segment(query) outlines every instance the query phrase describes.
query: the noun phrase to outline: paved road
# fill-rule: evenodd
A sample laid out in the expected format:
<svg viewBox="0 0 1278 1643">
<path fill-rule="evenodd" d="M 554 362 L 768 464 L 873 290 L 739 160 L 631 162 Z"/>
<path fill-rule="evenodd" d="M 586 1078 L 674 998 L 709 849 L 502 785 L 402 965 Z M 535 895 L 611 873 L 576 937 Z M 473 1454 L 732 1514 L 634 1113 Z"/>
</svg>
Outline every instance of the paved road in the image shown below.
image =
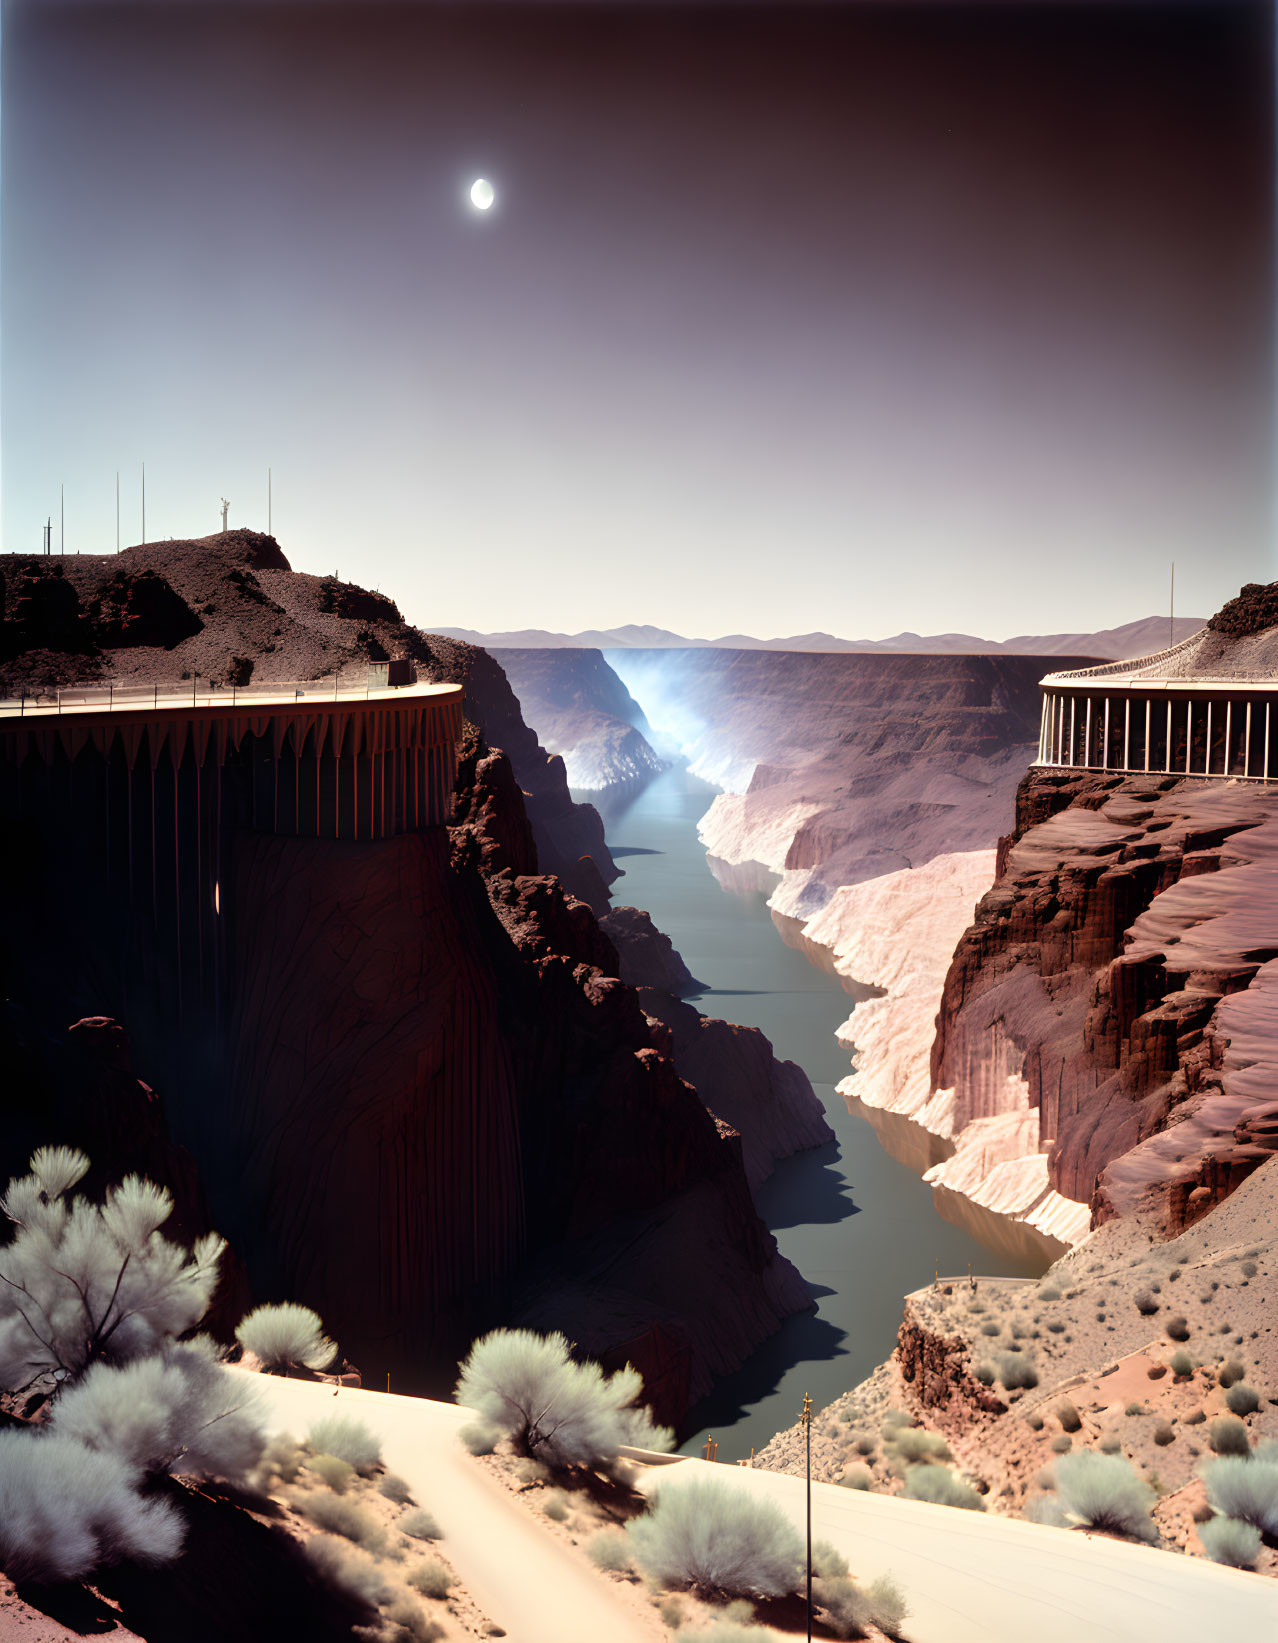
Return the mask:
<svg viewBox="0 0 1278 1643">
<path fill-rule="evenodd" d="M 889 1571 L 897 1577 L 912 1610 L 904 1629 L 912 1643 L 1106 1643 L 1202 1643 L 1221 1637 L 1232 1643 L 1275 1643 L 1278 1638 L 1278 1582 L 1166 1551 L 1000 1517 L 817 1484 L 813 1486 L 813 1533 L 841 1549 L 858 1578 L 870 1579 Z M 673 1487 L 710 1473 L 775 1500 L 802 1531 L 804 1524 L 804 1481 L 786 1475 L 685 1459 L 674 1467 L 654 1466 L 642 1476 L 643 1488 Z"/>
<path fill-rule="evenodd" d="M 382 1438 L 387 1466 L 405 1478 L 418 1501 L 435 1515 L 445 1535 L 443 1550 L 482 1611 L 505 1630 L 512 1643 L 647 1643 L 649 1637 L 608 1580 L 574 1558 L 556 1537 L 541 1528 L 532 1514 L 476 1466 L 455 1434 L 474 1414 L 449 1404 L 343 1387 L 336 1396 L 331 1385 L 254 1375 L 254 1386 L 264 1394 L 274 1428 L 302 1437 L 314 1420 L 337 1413 L 361 1419 Z"/>
</svg>

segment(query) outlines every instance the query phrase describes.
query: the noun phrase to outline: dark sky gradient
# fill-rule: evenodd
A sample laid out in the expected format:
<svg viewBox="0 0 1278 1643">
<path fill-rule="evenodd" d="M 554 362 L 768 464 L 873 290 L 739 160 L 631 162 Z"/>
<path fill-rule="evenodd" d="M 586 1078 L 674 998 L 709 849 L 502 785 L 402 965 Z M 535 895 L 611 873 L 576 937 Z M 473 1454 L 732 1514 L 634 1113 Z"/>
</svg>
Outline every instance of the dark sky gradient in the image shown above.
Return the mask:
<svg viewBox="0 0 1278 1643">
<path fill-rule="evenodd" d="M 6 548 L 33 549 L 66 481 L 68 548 L 114 546 L 114 471 L 122 469 L 124 542 L 138 538 L 137 464 L 147 461 L 147 536 L 204 534 L 230 497 L 232 522 L 265 526 L 265 467 L 275 469 L 275 529 L 295 565 L 381 585 L 421 624 L 565 629 L 646 620 L 687 632 L 1048 631 L 1111 625 L 1165 606 L 1168 560 L 1176 558 L 1179 609 L 1210 611 L 1246 580 L 1273 578 L 1273 50 L 1267 6 L 503 7 L 10 3 L 3 32 L 3 466 Z M 499 191 L 488 218 L 471 212 L 464 191 L 482 173 Z"/>
</svg>

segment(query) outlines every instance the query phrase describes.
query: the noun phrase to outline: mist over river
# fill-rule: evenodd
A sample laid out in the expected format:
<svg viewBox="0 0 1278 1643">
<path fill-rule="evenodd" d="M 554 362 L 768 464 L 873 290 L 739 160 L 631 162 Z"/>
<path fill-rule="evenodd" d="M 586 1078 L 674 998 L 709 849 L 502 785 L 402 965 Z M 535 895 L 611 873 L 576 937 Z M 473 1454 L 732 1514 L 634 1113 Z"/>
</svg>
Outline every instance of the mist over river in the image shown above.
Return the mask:
<svg viewBox="0 0 1278 1643">
<path fill-rule="evenodd" d="M 837 1140 L 782 1162 L 755 1197 L 762 1216 L 811 1289 L 816 1309 L 793 1318 L 694 1410 L 685 1452 L 699 1451 L 710 1433 L 720 1442 L 719 1460 L 744 1458 L 796 1418 L 807 1391 L 818 1409 L 863 1378 L 893 1350 L 903 1295 L 943 1273 L 1033 1274 L 1042 1263 L 992 1250 L 936 1213 L 930 1186 L 885 1151 L 868 1121 L 850 1113 L 833 1085 L 849 1071 L 848 1055 L 833 1036 L 854 1003 L 838 979 L 783 942 L 765 902 L 775 878 L 764 870 L 723 875 L 731 891 L 715 880 L 696 829 L 718 789 L 678 768 L 663 773 L 636 794 L 577 794 L 600 809 L 612 851 L 626 875 L 613 886 L 614 904 L 646 908 L 708 991 L 690 1001 L 705 1014 L 762 1029 L 780 1058 L 792 1059 L 807 1071 Z"/>
</svg>

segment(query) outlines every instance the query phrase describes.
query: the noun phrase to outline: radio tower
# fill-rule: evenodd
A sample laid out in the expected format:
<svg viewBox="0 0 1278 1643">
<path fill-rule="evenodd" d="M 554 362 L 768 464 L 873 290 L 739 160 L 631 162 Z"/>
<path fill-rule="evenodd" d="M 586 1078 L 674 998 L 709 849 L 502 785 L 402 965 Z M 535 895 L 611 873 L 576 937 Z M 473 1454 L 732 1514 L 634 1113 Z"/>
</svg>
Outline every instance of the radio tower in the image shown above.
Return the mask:
<svg viewBox="0 0 1278 1643">
<path fill-rule="evenodd" d="M 226 534 L 227 528 L 227 519 L 229 504 L 227 500 L 221 498 L 222 520 L 222 532 Z"/>
</svg>

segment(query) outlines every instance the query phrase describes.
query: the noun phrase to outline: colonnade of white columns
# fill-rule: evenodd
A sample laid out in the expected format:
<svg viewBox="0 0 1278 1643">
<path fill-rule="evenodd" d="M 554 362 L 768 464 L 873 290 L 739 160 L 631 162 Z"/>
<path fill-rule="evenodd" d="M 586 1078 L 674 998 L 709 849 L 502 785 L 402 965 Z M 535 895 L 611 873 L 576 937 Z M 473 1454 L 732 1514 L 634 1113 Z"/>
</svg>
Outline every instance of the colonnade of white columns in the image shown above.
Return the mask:
<svg viewBox="0 0 1278 1643">
<path fill-rule="evenodd" d="M 1271 760 L 1278 776 L 1278 750 L 1271 747 L 1271 701 L 1254 697 L 1167 695 L 1125 690 L 1088 694 L 1051 687 L 1044 690 L 1041 715 L 1038 764 L 1057 767 L 1210 776 L 1262 781 L 1270 780 Z"/>
</svg>

